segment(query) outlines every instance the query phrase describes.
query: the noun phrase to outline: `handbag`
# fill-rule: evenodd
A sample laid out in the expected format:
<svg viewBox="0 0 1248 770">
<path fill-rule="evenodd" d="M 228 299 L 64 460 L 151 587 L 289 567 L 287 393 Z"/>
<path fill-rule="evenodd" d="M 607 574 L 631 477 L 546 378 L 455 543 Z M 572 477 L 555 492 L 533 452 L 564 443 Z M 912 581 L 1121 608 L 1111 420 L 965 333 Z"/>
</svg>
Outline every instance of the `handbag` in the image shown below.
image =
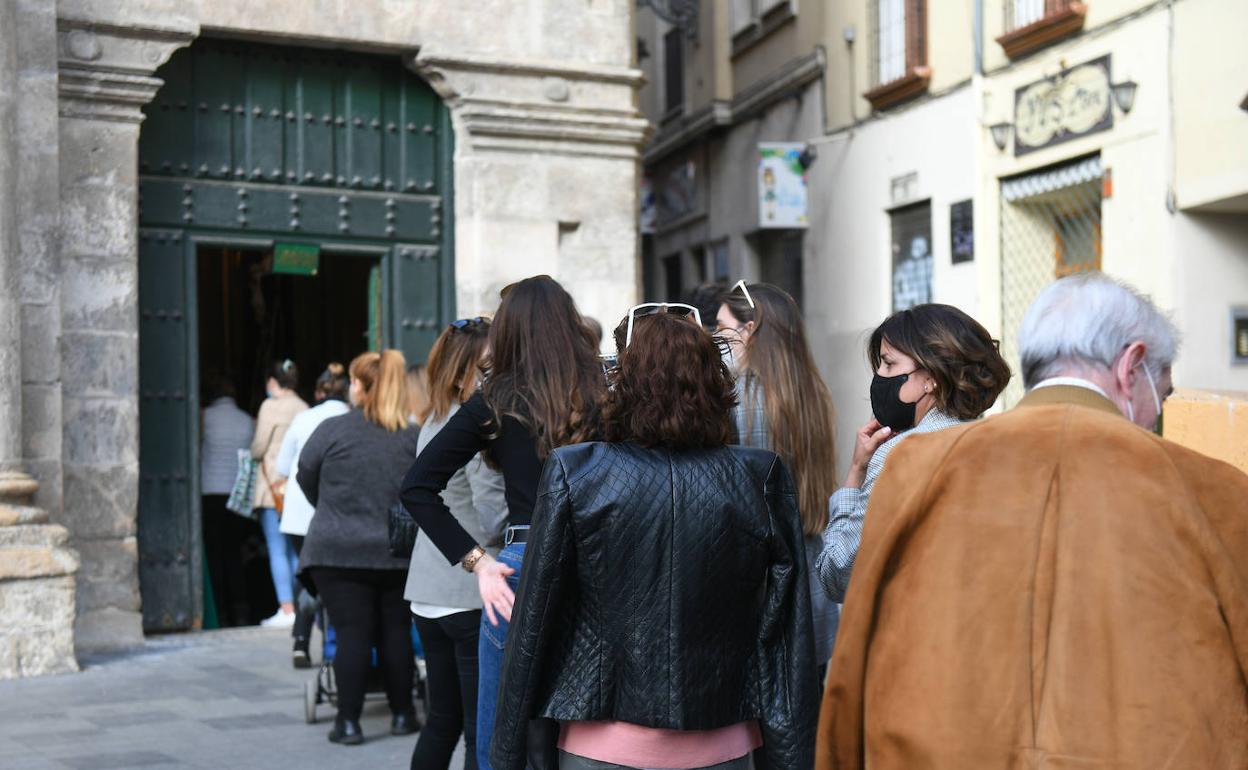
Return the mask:
<svg viewBox="0 0 1248 770">
<path fill-rule="evenodd" d="M 249 449 L 237 449 L 238 468 L 232 488 L 226 503 L 226 508 L 232 512 L 244 517 L 254 519 L 253 502 L 258 463 L 252 457 Z"/>
<path fill-rule="evenodd" d="M 389 552 L 391 556 L 398 558 L 410 558 L 413 551 L 419 529 L 415 521 L 401 504 L 395 504 L 388 510 L 388 524 Z"/>
<path fill-rule="evenodd" d="M 260 472 L 274 500 L 274 508 L 280 516 L 283 512 L 284 508 L 284 494 L 285 484 L 274 485 L 270 479 L 264 466 L 262 461 L 258 462 Z"/>
</svg>

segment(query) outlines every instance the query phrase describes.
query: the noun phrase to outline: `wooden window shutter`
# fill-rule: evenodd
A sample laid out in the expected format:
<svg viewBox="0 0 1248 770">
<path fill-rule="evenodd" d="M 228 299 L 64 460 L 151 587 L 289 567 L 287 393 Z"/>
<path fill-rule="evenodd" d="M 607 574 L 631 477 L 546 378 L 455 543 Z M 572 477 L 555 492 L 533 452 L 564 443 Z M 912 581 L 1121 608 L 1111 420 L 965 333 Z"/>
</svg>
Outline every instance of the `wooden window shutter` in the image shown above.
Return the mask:
<svg viewBox="0 0 1248 770">
<path fill-rule="evenodd" d="M 906 67 L 908 72 L 912 72 L 917 68 L 927 66 L 927 45 L 926 0 L 906 0 Z"/>
</svg>

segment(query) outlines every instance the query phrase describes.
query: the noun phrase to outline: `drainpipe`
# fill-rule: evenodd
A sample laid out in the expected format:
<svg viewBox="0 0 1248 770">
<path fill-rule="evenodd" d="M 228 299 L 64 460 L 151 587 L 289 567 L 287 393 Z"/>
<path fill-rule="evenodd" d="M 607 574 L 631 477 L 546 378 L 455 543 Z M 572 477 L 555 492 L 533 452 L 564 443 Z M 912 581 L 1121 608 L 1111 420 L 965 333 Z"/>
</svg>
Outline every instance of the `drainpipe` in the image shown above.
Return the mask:
<svg viewBox="0 0 1248 770">
<path fill-rule="evenodd" d="M 983 75 L 983 0 L 974 0 L 973 25 L 973 38 L 974 74 L 979 75 Z"/>
</svg>

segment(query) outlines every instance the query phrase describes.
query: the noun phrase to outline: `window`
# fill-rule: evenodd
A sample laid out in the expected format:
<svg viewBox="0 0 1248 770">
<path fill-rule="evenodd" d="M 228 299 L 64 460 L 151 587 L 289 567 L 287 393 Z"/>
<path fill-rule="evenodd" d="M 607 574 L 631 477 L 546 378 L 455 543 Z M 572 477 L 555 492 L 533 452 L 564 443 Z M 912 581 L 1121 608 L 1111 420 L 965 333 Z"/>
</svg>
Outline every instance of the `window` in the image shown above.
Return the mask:
<svg viewBox="0 0 1248 770">
<path fill-rule="evenodd" d="M 864 94 L 875 109 L 884 109 L 919 95 L 926 90 L 931 74 L 927 64 L 926 25 L 926 0 L 872 0 L 871 13 L 873 32 L 872 89 Z"/>
<path fill-rule="evenodd" d="M 665 33 L 663 42 L 664 50 L 664 62 L 665 110 L 670 113 L 682 110 L 684 105 L 684 78 L 683 41 L 681 29 L 674 27 Z"/>
<path fill-rule="evenodd" d="M 893 312 L 932 302 L 933 260 L 931 234 L 931 206 L 929 201 L 890 211 L 893 300 Z"/>
<path fill-rule="evenodd" d="M 877 21 L 878 34 L 877 83 L 887 83 L 905 76 L 906 54 L 905 46 L 906 38 L 905 0 L 878 0 L 877 8 L 878 12 Z"/>
<path fill-rule="evenodd" d="M 1077 0 L 1004 0 L 1005 33 L 996 39 L 1011 59 L 1018 58 L 1078 32 L 1082 28 L 1086 14 L 1086 4 Z"/>
<path fill-rule="evenodd" d="M 732 55 L 736 56 L 766 37 L 772 32 L 796 17 L 796 0 L 731 0 Z"/>
<path fill-rule="evenodd" d="M 1012 13 L 1012 18 L 1008 19 L 1007 26 L 1010 30 L 1031 24 L 1042 19 L 1045 15 L 1046 0 L 1007 0 L 1007 18 Z"/>
<path fill-rule="evenodd" d="M 1076 273 L 1100 270 L 1102 251 L 1099 211 L 1095 212 L 1089 207 L 1084 207 L 1078 210 L 1053 214 L 1053 226 L 1055 249 L 1055 277 L 1059 278 Z"/>
</svg>

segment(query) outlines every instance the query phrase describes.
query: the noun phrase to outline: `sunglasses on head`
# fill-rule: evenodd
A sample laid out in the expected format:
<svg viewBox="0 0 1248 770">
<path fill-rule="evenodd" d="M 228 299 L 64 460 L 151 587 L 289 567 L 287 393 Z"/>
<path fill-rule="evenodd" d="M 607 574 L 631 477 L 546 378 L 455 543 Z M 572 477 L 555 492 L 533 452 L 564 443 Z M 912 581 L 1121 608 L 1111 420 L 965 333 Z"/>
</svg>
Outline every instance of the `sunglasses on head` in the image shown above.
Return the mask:
<svg viewBox="0 0 1248 770">
<path fill-rule="evenodd" d="M 628 310 L 625 347 L 630 346 L 635 318 L 662 313 L 671 313 L 687 318 L 691 316 L 696 324 L 700 327 L 701 323 L 700 313 L 696 307 L 682 303 L 663 303 L 652 302 L 636 305 Z"/>
<path fill-rule="evenodd" d="M 741 279 L 735 284 L 730 291 L 730 293 L 739 290 L 743 293 L 746 300 L 751 309 L 755 309 L 755 303 L 749 291 L 745 280 Z"/>
<path fill-rule="evenodd" d="M 477 317 L 461 319 L 456 320 L 450 323 L 450 327 L 456 330 L 461 330 L 470 327 L 488 323 L 488 319 L 478 315 Z"/>
</svg>

